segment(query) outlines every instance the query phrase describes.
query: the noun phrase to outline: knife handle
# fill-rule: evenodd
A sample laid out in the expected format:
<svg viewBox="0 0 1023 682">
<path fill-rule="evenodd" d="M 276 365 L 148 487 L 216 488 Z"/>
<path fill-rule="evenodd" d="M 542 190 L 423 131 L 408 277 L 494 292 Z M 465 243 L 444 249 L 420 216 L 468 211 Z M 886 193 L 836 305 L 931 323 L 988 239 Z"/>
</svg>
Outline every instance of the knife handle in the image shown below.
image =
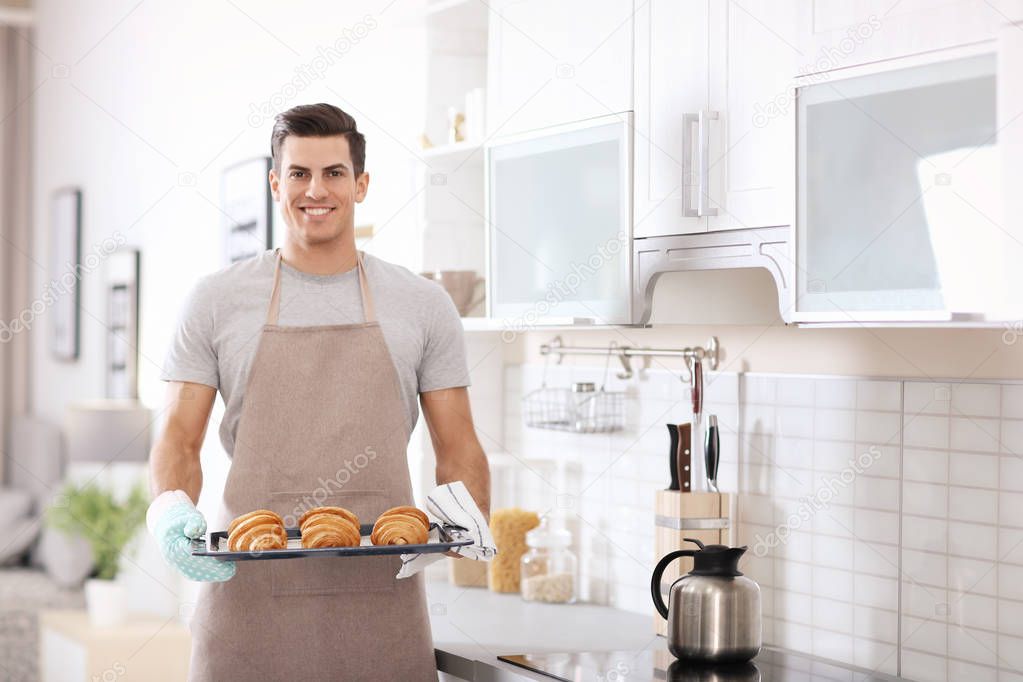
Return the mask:
<svg viewBox="0 0 1023 682">
<path fill-rule="evenodd" d="M 716 415 L 711 415 L 708 419 L 708 426 L 705 441 L 705 461 L 707 478 L 710 485 L 713 490 L 717 491 L 717 478 L 720 455 L 720 443 L 719 430 Z"/>
<path fill-rule="evenodd" d="M 679 491 L 678 463 L 677 456 L 679 444 L 679 436 L 678 425 L 674 424 L 667 424 L 670 441 L 669 457 L 670 483 L 668 490 Z"/>
<path fill-rule="evenodd" d="M 692 425 L 688 423 L 678 425 L 678 445 L 677 452 L 678 462 L 677 466 L 679 478 L 679 490 L 683 492 L 692 492 L 692 487 L 691 483 L 692 479 Z"/>
</svg>

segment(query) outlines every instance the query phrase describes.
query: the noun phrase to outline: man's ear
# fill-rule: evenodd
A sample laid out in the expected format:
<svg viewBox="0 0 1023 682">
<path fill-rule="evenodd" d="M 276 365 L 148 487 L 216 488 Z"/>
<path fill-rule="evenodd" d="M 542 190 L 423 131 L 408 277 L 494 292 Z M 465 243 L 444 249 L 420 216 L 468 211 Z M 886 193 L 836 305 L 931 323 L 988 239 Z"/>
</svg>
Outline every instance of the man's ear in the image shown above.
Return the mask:
<svg viewBox="0 0 1023 682">
<path fill-rule="evenodd" d="M 280 181 L 274 169 L 270 169 L 268 176 L 268 179 L 271 191 L 274 201 L 279 202 L 280 198 L 279 185 Z"/>
<path fill-rule="evenodd" d="M 364 171 L 356 180 L 356 190 L 355 201 L 360 204 L 364 199 L 368 191 L 368 187 L 370 179 L 369 173 Z"/>
</svg>

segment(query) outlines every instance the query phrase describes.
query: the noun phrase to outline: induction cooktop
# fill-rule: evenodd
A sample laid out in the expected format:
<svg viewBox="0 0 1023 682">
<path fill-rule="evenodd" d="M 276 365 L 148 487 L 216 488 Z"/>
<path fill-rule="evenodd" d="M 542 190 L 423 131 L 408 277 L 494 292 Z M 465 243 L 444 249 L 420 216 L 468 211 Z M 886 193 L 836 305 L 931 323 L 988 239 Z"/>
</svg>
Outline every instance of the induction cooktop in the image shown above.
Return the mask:
<svg viewBox="0 0 1023 682">
<path fill-rule="evenodd" d="M 844 682 L 890 682 L 898 678 L 802 654 L 765 647 L 753 661 L 747 664 L 732 665 L 700 666 L 676 660 L 668 651 L 662 638 L 659 642 L 642 651 L 577 652 L 498 655 L 500 660 L 564 682 L 641 682 L 667 680 L 671 682 L 692 681 L 804 682 L 808 680 L 832 680 Z"/>
</svg>

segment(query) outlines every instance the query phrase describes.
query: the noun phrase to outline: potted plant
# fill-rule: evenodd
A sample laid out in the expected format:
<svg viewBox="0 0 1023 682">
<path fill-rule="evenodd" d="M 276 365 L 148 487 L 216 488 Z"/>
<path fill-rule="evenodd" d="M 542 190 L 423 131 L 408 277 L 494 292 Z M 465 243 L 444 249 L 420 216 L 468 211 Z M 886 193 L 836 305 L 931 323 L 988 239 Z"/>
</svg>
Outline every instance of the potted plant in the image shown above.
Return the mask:
<svg viewBox="0 0 1023 682">
<path fill-rule="evenodd" d="M 88 483 L 80 487 L 68 484 L 56 503 L 47 510 L 47 522 L 53 527 L 65 533 L 83 537 L 90 543 L 95 564 L 93 577 L 87 580 L 85 586 L 86 604 L 91 622 L 98 626 L 116 625 L 125 621 L 126 607 L 123 586 L 115 582 L 122 552 L 144 522 L 149 498 L 141 485 L 136 486 L 124 501 L 120 501 L 110 492 L 93 483 Z"/>
</svg>

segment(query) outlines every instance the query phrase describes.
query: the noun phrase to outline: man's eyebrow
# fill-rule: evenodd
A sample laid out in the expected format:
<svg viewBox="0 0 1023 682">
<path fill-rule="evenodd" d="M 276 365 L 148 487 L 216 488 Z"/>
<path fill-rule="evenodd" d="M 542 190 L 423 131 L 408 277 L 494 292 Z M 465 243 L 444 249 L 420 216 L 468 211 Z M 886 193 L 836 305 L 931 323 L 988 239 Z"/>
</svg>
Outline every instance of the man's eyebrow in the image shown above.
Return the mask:
<svg viewBox="0 0 1023 682">
<path fill-rule="evenodd" d="M 324 168 L 325 171 L 329 171 L 341 169 L 346 170 L 350 170 L 350 166 L 347 164 L 342 162 Z M 310 169 L 306 167 L 300 165 L 294 164 L 289 164 L 288 170 L 292 170 L 309 171 Z"/>
</svg>

